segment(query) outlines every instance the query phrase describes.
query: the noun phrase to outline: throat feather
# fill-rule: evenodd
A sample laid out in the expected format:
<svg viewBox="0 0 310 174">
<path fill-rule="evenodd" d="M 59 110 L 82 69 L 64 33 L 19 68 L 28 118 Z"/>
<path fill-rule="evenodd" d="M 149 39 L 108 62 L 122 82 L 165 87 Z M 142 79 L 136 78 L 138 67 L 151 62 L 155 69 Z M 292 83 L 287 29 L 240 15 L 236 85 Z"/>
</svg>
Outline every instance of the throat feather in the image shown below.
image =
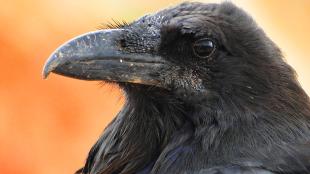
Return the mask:
<svg viewBox="0 0 310 174">
<path fill-rule="evenodd" d="M 127 96 L 127 102 L 114 120 L 109 125 L 92 149 L 87 160 L 84 170 L 85 173 L 97 174 L 124 173 L 134 173 L 141 170 L 154 161 L 159 156 L 160 152 L 166 145 L 169 141 L 173 133 L 177 131 L 184 124 L 185 120 L 184 114 L 182 108 L 182 103 L 178 100 L 170 98 L 166 100 L 157 100 L 160 98 L 148 96 Z"/>
</svg>

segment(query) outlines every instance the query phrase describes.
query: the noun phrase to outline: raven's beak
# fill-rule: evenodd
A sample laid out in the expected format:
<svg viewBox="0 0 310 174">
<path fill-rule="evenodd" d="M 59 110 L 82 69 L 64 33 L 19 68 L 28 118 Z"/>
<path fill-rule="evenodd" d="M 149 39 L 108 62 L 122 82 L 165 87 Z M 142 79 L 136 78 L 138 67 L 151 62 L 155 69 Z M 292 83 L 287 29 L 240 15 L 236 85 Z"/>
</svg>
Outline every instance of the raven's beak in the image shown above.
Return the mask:
<svg viewBox="0 0 310 174">
<path fill-rule="evenodd" d="M 122 38 L 128 34 L 128 31 L 123 29 L 113 29 L 111 30 L 101 30 L 84 34 L 73 39 L 58 48 L 49 58 L 44 66 L 43 77 L 46 78 L 51 72 L 62 75 L 79 79 L 88 80 L 100 80 L 120 82 L 138 83 L 148 85 L 161 86 L 158 78 L 158 74 L 165 64 L 165 61 L 160 56 L 156 56 L 146 53 L 132 53 L 123 48 L 122 43 L 123 42 Z"/>
</svg>

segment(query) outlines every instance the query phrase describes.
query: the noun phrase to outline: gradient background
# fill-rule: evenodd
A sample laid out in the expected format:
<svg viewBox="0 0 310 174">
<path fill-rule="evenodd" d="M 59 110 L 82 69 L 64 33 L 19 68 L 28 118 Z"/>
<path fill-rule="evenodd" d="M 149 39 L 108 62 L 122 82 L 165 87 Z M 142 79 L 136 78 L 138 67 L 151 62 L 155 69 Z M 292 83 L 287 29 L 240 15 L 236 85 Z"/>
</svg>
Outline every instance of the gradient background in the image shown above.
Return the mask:
<svg viewBox="0 0 310 174">
<path fill-rule="evenodd" d="M 19 173 L 28 174 L 69 174 L 81 167 L 91 146 L 96 140 L 104 128 L 121 107 L 123 100 L 121 92 L 114 86 L 102 86 L 97 82 L 88 82 L 76 80 L 54 75 L 50 76 L 48 80 L 42 80 L 41 73 L 42 67 L 46 59 L 53 50 L 65 41 L 79 34 L 96 29 L 101 23 L 111 21 L 111 19 L 131 21 L 143 15 L 180 2 L 175 0 L 158 0 L 154 1 L 128 0 L 0 0 L 0 19 L 1 23 L 0 32 L 0 172 L 7 174 Z M 310 0 L 305 0 L 235 0 L 237 5 L 247 10 L 265 30 L 268 35 L 281 47 L 287 60 L 297 71 L 302 86 L 310 93 L 310 59 L 308 55 L 310 48 Z"/>
</svg>

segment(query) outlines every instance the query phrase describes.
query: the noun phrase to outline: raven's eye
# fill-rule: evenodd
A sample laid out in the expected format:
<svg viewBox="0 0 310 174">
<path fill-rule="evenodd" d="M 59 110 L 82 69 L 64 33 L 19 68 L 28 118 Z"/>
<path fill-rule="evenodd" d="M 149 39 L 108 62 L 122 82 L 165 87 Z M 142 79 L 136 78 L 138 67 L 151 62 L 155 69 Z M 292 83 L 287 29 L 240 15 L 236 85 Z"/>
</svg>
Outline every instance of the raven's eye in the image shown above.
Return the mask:
<svg viewBox="0 0 310 174">
<path fill-rule="evenodd" d="M 211 40 L 207 38 L 203 38 L 203 39 L 198 40 L 195 42 L 194 42 L 193 46 L 193 50 L 195 55 L 201 58 L 207 58 L 211 56 L 214 52 L 216 48 L 216 47 L 215 43 Z"/>
</svg>

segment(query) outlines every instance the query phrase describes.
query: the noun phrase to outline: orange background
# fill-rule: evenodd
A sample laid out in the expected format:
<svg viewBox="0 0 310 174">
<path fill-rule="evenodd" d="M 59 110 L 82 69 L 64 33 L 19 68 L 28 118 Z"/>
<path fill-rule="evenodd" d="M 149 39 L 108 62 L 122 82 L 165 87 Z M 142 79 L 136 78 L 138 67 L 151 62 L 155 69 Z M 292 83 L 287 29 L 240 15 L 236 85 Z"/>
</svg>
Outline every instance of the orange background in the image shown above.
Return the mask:
<svg viewBox="0 0 310 174">
<path fill-rule="evenodd" d="M 69 174 L 81 167 L 91 146 L 96 140 L 104 128 L 121 107 L 123 101 L 121 92 L 114 86 L 103 86 L 96 82 L 88 82 L 76 80 L 54 75 L 50 76 L 48 80 L 42 80 L 41 73 L 42 67 L 46 59 L 53 50 L 65 41 L 79 34 L 96 29 L 101 23 L 111 21 L 111 19 L 130 21 L 145 14 L 181 2 L 174 0 L 141 1 L 137 0 L 6 0 L 0 0 L 0 20 L 1 24 L 0 31 L 0 173 L 11 174 L 15 173 L 30 174 Z M 310 93 L 310 72 L 309 68 L 310 60 L 308 56 L 310 49 L 310 0 L 293 1 L 287 0 L 235 0 L 236 4 L 247 10 L 265 30 L 268 35 L 281 47 L 288 62 L 296 69 L 303 87 Z"/>
</svg>

